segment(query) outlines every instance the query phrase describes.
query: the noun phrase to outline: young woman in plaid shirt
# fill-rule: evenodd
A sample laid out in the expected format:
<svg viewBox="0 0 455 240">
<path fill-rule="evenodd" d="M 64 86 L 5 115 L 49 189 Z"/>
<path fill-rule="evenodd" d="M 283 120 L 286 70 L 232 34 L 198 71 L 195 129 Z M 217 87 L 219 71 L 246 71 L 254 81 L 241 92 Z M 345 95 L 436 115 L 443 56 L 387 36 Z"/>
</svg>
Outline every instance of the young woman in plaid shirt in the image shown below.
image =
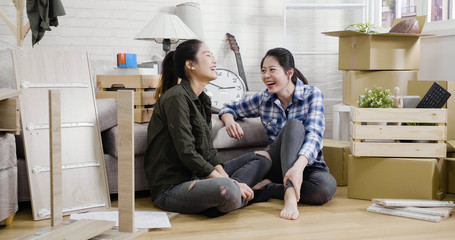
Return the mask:
<svg viewBox="0 0 455 240">
<path fill-rule="evenodd" d="M 269 139 L 270 144 L 267 150 L 272 160 L 272 167 L 265 179 L 255 186 L 256 194 L 264 194 L 275 198 L 284 199 L 285 203 L 280 215 L 283 219 L 297 219 L 299 215 L 297 203 L 301 203 L 322 205 L 332 198 L 336 190 L 336 181 L 330 173 L 323 159 L 322 150 L 322 139 L 325 126 L 323 98 L 322 92 L 317 88 L 309 85 L 307 80 L 300 71 L 295 68 L 294 59 L 291 53 L 283 48 L 276 48 L 268 51 L 261 62 L 262 79 L 267 88 L 261 92 L 237 102 L 226 105 L 218 114 L 225 124 L 228 135 L 233 138 L 241 139 L 244 134 L 242 129 L 235 119 L 260 117 Z"/>
</svg>

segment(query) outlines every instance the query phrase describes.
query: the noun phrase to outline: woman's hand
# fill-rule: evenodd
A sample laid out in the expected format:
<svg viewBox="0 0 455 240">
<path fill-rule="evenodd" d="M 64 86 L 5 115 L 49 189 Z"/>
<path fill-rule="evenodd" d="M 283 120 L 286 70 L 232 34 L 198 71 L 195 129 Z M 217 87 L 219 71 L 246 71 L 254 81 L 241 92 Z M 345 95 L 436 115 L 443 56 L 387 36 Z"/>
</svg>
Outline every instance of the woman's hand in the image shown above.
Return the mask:
<svg viewBox="0 0 455 240">
<path fill-rule="evenodd" d="M 304 156 L 300 155 L 296 162 L 294 164 L 286 173 L 283 179 L 283 183 L 285 187 L 286 185 L 287 180 L 289 180 L 292 182 L 295 192 L 297 200 L 298 202 L 300 199 L 300 193 L 301 187 L 303 180 L 303 172 L 305 168 L 308 163 L 308 159 Z"/>
<path fill-rule="evenodd" d="M 215 170 L 223 176 L 221 177 L 229 178 L 229 175 L 227 174 L 222 166 L 222 165 L 219 164 L 215 166 Z"/>
<path fill-rule="evenodd" d="M 221 118 L 224 123 L 226 127 L 226 131 L 229 136 L 238 140 L 240 140 L 244 135 L 243 129 L 241 127 L 234 119 L 233 115 L 229 113 L 226 113 L 222 115 Z"/>
<path fill-rule="evenodd" d="M 234 180 L 235 183 L 237 183 L 240 189 L 242 198 L 246 201 L 249 201 L 253 199 L 254 197 L 254 193 L 252 189 L 246 184 L 244 183 L 240 183 Z"/>
</svg>

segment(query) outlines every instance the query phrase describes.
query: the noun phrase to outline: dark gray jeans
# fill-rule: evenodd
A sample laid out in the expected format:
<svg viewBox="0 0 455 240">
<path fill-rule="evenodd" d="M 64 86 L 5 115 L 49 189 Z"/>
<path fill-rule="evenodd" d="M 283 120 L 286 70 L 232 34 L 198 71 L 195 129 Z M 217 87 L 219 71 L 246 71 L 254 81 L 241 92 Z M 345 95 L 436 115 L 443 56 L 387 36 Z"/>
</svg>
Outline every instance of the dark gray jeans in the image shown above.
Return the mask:
<svg viewBox="0 0 455 240">
<path fill-rule="evenodd" d="M 218 212 L 226 213 L 242 207 L 246 205 L 246 201 L 242 199 L 240 189 L 233 179 L 239 182 L 244 183 L 251 187 L 260 182 L 271 167 L 271 162 L 264 156 L 253 153 L 248 153 L 223 164 L 225 171 L 232 179 L 225 178 L 213 178 L 190 181 L 179 184 L 162 191 L 158 194 L 154 202 L 159 208 L 168 211 L 183 213 L 200 213 L 208 209 L 215 208 Z"/>
<path fill-rule="evenodd" d="M 284 194 L 286 187 L 292 186 L 292 183 L 288 180 L 285 187 L 283 184 L 283 178 L 286 173 L 294 164 L 298 158 L 298 154 L 303 144 L 305 137 L 305 130 L 303 124 L 297 119 L 290 119 L 285 125 L 274 142 L 269 146 L 268 151 L 272 159 L 272 166 L 270 171 L 265 178 L 270 179 L 273 183 L 269 184 L 264 187 L 264 190 L 271 192 L 272 197 L 280 199 L 284 199 Z M 324 169 L 316 167 L 308 166 L 304 168 L 303 176 L 303 180 L 301 188 L 301 192 L 300 203 L 321 205 L 329 201 L 335 193 L 336 189 L 336 181 L 331 174 Z"/>
</svg>

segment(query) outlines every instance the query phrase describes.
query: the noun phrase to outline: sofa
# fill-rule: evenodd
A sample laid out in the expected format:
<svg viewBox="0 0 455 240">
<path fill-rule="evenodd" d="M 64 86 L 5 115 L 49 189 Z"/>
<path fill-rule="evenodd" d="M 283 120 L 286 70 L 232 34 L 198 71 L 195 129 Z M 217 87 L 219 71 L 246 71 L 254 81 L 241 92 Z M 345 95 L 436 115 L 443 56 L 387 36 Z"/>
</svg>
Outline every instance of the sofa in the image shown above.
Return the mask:
<svg viewBox="0 0 455 240">
<path fill-rule="evenodd" d="M 220 157 L 225 161 L 232 159 L 245 153 L 263 149 L 267 146 L 268 142 L 266 133 L 259 119 L 245 119 L 238 121 L 246 135 L 240 140 L 232 139 L 227 134 L 223 122 L 219 119 L 217 114 L 212 114 L 212 130 L 214 145 L 218 150 Z M 96 103 L 104 153 L 104 157 L 107 174 L 109 190 L 111 194 L 117 193 L 117 160 L 118 156 L 117 145 L 118 138 L 117 115 L 117 104 L 115 99 L 97 99 Z M 134 131 L 135 173 L 135 191 L 149 190 L 149 186 L 148 181 L 143 168 L 144 156 L 146 149 L 146 143 L 148 123 L 134 123 Z M 18 202 L 30 200 L 26 167 L 23 144 L 21 136 L 16 136 L 17 153 L 18 183 Z"/>
</svg>

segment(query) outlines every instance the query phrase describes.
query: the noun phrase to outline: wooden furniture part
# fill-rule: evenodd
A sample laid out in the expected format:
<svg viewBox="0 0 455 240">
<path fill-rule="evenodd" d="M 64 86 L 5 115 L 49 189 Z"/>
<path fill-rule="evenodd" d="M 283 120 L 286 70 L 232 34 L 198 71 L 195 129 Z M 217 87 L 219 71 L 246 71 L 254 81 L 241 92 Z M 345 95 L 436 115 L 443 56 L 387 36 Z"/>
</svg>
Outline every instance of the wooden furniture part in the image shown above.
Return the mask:
<svg viewBox="0 0 455 240">
<path fill-rule="evenodd" d="M 128 91 L 120 90 L 118 93 L 118 118 L 119 136 L 118 147 L 119 151 L 118 162 L 118 169 L 121 170 L 118 174 L 119 204 L 119 231 L 124 232 L 135 232 L 134 217 L 134 135 L 133 102 L 133 91 Z"/>
<path fill-rule="evenodd" d="M 96 239 L 107 239 L 120 240 L 133 239 L 148 232 L 148 229 L 136 229 L 134 218 L 135 206 L 134 183 L 134 125 L 133 108 L 134 104 L 133 91 L 129 90 L 120 90 L 118 93 L 118 126 L 119 130 L 118 134 L 121 141 L 118 142 L 119 146 L 118 167 L 118 210 L 119 224 L 118 229 L 111 229 L 96 237 Z"/>
<path fill-rule="evenodd" d="M 26 19 L 24 18 L 24 14 L 25 4 L 26 0 L 12 0 L 16 8 L 16 26 L 0 8 L 0 16 L 4 21 L 13 34 L 16 38 L 18 47 L 23 47 L 24 43 L 23 45 L 24 40 L 30 29 L 30 22 L 28 22 L 24 24 L 22 23 L 22 19 Z"/>
<path fill-rule="evenodd" d="M 20 134 L 20 125 L 19 118 L 20 120 L 19 107 L 19 103 L 16 97 L 20 95 L 20 91 L 4 88 L 0 88 L 0 116 L 2 116 L 0 119 L 0 131 L 5 132 L 12 133 L 18 135 Z"/>
<path fill-rule="evenodd" d="M 49 122 L 50 154 L 50 188 L 51 210 L 51 226 L 56 226 L 62 224 L 62 167 L 61 144 L 61 117 L 60 94 L 60 90 L 49 90 Z"/>
<path fill-rule="evenodd" d="M 73 239 L 73 240 L 88 239 L 96 236 L 105 231 L 110 229 L 114 226 L 115 222 L 111 221 L 89 220 L 83 220 L 62 224 L 62 186 L 61 141 L 61 115 L 60 90 L 49 90 L 49 126 L 50 166 L 50 173 L 51 183 L 50 181 L 51 193 L 50 197 L 51 205 L 51 226 L 30 234 L 23 236 L 17 239 L 24 240 L 38 239 L 55 240 L 59 240 L 64 239 L 68 240 Z"/>
<path fill-rule="evenodd" d="M 134 89 L 134 103 L 135 107 L 134 112 L 134 122 L 140 123 L 149 122 L 150 118 L 153 113 L 153 106 L 155 103 L 155 89 L 159 86 L 160 76 L 158 75 L 97 75 L 97 85 L 98 91 L 96 95 L 97 98 L 117 98 L 116 90 L 123 89 Z"/>
<path fill-rule="evenodd" d="M 408 108 L 403 109 L 385 108 L 359 108 L 351 107 L 351 136 L 350 147 L 353 156 L 390 157 L 429 157 L 433 158 L 446 157 L 447 123 L 448 114 L 446 109 L 430 109 Z M 364 125 L 371 122 L 378 123 L 385 123 L 382 125 Z M 416 123 L 424 123 L 429 125 L 424 125 L 420 124 L 414 125 Z M 397 126 L 396 123 L 402 123 Z"/>
<path fill-rule="evenodd" d="M 48 89 L 61 89 L 61 134 L 63 191 L 62 195 L 63 201 L 62 205 L 63 215 L 84 211 L 89 209 L 110 207 L 110 202 L 105 165 L 94 97 L 94 89 L 91 79 L 87 53 L 82 51 L 47 50 L 43 49 L 12 50 L 15 77 L 18 88 L 23 93 L 19 96 L 22 128 L 33 213 L 34 220 L 49 218 L 51 214 L 50 207 L 49 140 Z"/>
</svg>

